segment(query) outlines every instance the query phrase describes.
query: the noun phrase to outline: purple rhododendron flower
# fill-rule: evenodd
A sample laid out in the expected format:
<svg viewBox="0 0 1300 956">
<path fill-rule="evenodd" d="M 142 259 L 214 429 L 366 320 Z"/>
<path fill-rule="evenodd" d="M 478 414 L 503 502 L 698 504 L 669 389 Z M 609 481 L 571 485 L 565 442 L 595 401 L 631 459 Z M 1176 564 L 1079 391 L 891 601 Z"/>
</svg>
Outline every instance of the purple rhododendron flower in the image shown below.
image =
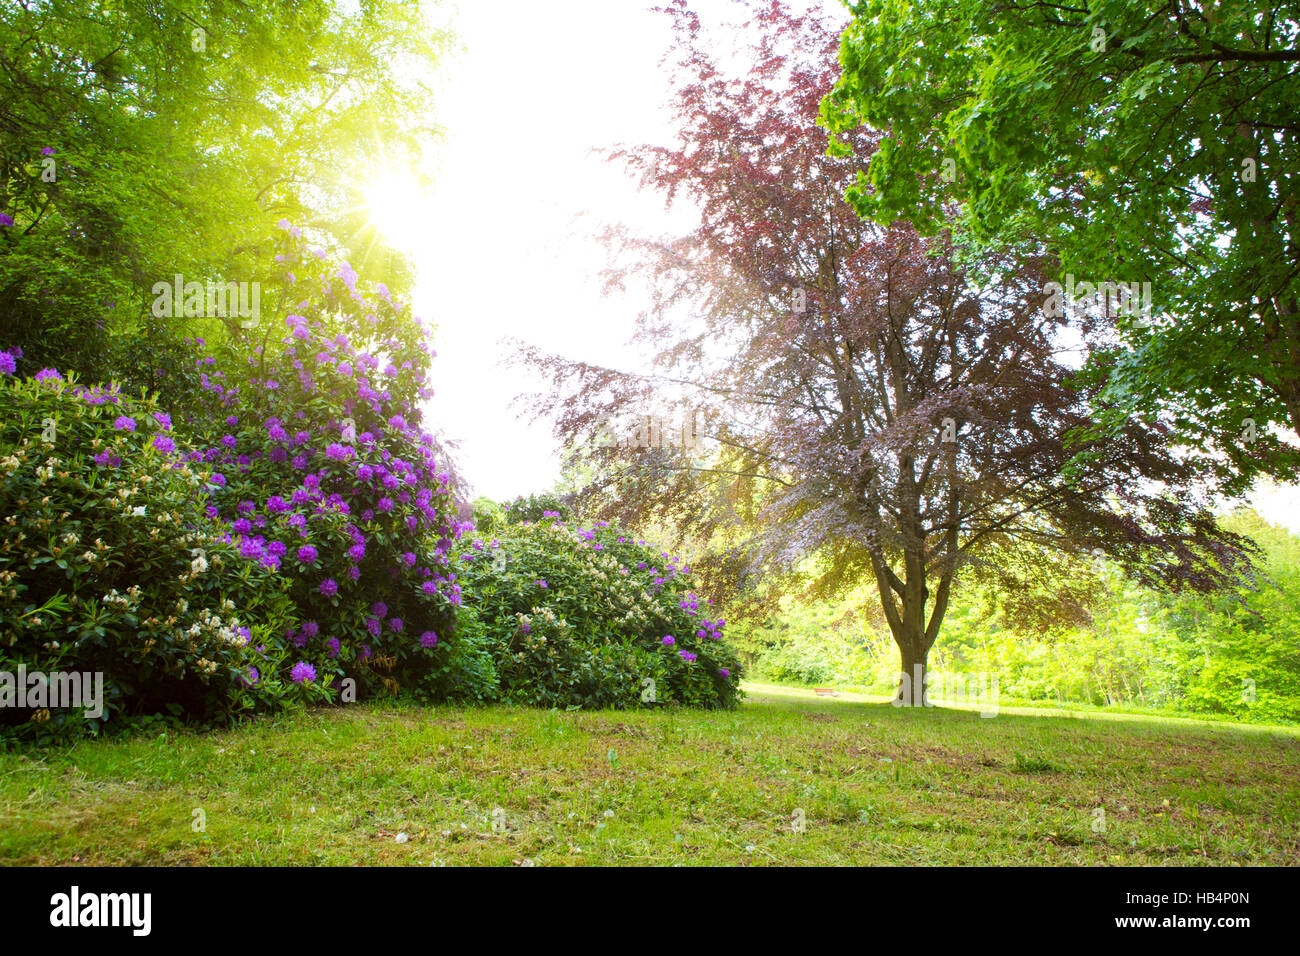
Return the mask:
<svg viewBox="0 0 1300 956">
<path fill-rule="evenodd" d="M 438 638 L 435 632 L 431 631 L 424 631 L 420 637 L 420 643 L 422 647 L 429 648 L 436 646 L 438 642 Z"/>
<path fill-rule="evenodd" d="M 671 635 L 667 635 L 662 638 L 662 644 L 665 646 L 671 646 L 675 644 L 675 638 Z"/>
<path fill-rule="evenodd" d="M 315 668 L 310 664 L 299 661 L 291 670 L 291 679 L 296 683 L 303 683 L 315 680 L 317 676 Z"/>
<path fill-rule="evenodd" d="M 389 622 L 390 629 L 396 633 L 401 632 L 404 625 L 401 618 L 394 617 Z"/>
<path fill-rule="evenodd" d="M 297 558 L 300 563 L 307 564 L 314 564 L 318 558 L 318 551 L 313 545 L 304 545 L 297 551 Z"/>
<path fill-rule="evenodd" d="M 176 447 L 174 440 L 167 436 L 163 435 L 156 435 L 153 440 L 153 447 L 162 453 L 169 454 L 175 451 Z"/>
<path fill-rule="evenodd" d="M 208 480 L 210 484 L 222 487 L 226 486 L 226 478 L 222 473 L 214 471 L 210 476 Z"/>
<path fill-rule="evenodd" d="M 9 375 L 15 374 L 16 366 L 16 362 L 12 354 L 6 351 L 0 352 L 0 374 Z"/>
<path fill-rule="evenodd" d="M 319 592 L 326 597 L 331 597 L 337 594 L 338 590 L 338 584 L 333 578 L 327 578 L 320 583 Z"/>
<path fill-rule="evenodd" d="M 114 424 L 114 429 L 134 432 L 136 423 L 133 418 L 123 415 L 115 419 Z"/>
<path fill-rule="evenodd" d="M 721 668 L 718 672 L 720 676 L 725 679 L 729 679 L 730 675 L 729 669 L 725 668 Z"/>
</svg>

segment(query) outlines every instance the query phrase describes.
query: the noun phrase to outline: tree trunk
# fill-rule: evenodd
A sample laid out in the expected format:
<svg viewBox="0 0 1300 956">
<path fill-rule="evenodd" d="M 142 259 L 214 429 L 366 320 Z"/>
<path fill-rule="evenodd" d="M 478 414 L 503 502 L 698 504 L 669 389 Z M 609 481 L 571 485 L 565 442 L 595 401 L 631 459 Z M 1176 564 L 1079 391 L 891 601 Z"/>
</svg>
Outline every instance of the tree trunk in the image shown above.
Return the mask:
<svg viewBox="0 0 1300 956">
<path fill-rule="evenodd" d="M 922 641 L 900 641 L 901 675 L 893 702 L 895 706 L 913 706 L 920 707 L 929 706 L 925 683 L 928 672 L 928 648 L 922 649 Z"/>
</svg>

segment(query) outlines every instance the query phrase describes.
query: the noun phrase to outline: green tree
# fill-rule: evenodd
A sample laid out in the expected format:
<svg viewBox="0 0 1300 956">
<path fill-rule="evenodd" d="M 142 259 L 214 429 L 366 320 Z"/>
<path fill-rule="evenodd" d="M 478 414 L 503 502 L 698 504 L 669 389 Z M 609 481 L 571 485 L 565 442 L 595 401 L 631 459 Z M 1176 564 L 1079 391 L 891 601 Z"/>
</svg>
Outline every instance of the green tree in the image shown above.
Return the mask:
<svg viewBox="0 0 1300 956">
<path fill-rule="evenodd" d="M 261 281 L 271 262 L 270 222 L 285 216 L 348 258 L 364 279 L 383 279 L 398 295 L 409 282 L 409 267 L 386 252 L 367 223 L 359 188 L 385 166 L 405 163 L 431 133 L 428 77 L 446 37 L 421 23 L 418 4 L 379 0 L 346 6 L 321 0 L 229 2 L 214 0 L 84 2 L 0 0 L 0 346 L 22 346 L 29 372 L 49 364 L 98 380 L 116 373 L 152 386 L 155 369 L 134 367 L 186 335 L 239 336 L 241 321 L 152 316 L 153 286 L 181 273 L 187 281 Z"/>
<path fill-rule="evenodd" d="M 847 195 L 860 212 L 886 223 L 903 216 L 927 231 L 939 231 L 952 204 L 961 204 L 967 236 L 977 245 L 1045 246 L 1059 257 L 1061 273 L 1087 283 L 1150 282 L 1150 315 L 1124 316 L 1122 348 L 1095 355 L 1094 374 L 1106 374 L 1117 415 L 1168 416 L 1189 446 L 1210 458 L 1227 458 L 1218 475 L 1234 491 L 1261 471 L 1294 475 L 1298 455 L 1268 432 L 1268 425 L 1300 427 L 1300 82 L 1300 7 L 1275 0 L 1092 0 L 1071 4 L 985 0 L 867 0 L 857 4 L 841 42 L 842 77 L 823 105 L 823 120 L 840 136 L 864 123 L 886 133 L 869 167 Z"/>
</svg>

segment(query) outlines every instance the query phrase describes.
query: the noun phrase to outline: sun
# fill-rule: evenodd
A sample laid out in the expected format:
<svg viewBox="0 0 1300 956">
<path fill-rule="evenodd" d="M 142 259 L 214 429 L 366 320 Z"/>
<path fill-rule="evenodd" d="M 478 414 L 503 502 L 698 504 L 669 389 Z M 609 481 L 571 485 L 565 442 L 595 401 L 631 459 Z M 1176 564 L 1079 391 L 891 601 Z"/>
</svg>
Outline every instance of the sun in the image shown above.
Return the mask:
<svg viewBox="0 0 1300 956">
<path fill-rule="evenodd" d="M 429 228 L 427 214 L 429 203 L 427 190 L 419 178 L 410 172 L 389 170 L 378 176 L 363 188 L 364 208 L 368 224 L 374 227 L 392 247 L 405 251 L 414 251 Z"/>
</svg>

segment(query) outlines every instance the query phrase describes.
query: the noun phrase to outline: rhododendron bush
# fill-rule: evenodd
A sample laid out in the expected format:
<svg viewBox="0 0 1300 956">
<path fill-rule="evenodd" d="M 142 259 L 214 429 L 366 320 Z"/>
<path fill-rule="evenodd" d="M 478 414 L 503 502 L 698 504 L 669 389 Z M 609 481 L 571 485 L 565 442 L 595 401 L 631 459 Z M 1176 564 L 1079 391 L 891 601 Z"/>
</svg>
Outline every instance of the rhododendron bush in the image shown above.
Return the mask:
<svg viewBox="0 0 1300 956">
<path fill-rule="evenodd" d="M 693 593 L 689 570 L 678 560 L 602 522 L 587 530 L 564 523 L 557 512 L 546 512 L 539 521 L 506 525 L 491 537 L 463 539 L 457 562 L 463 567 L 466 601 L 459 625 L 465 637 L 485 642 L 493 651 L 501 698 L 513 702 L 544 706 L 625 707 L 676 703 L 707 707 L 727 707 L 737 702 L 740 673 L 736 655 L 723 639 L 724 620 L 707 599 Z"/>
<path fill-rule="evenodd" d="M 449 676 L 445 645 L 462 594 L 448 553 L 460 530 L 453 508 L 451 477 L 440 465 L 433 435 L 422 429 L 418 401 L 430 394 L 426 382 L 432 355 L 428 329 L 380 283 L 364 291 L 349 263 L 330 263 L 323 249 L 306 247 L 299 230 L 281 221 L 283 284 L 277 291 L 284 319 L 199 360 L 205 367 L 201 380 L 211 402 L 207 413 L 188 424 L 207 445 L 188 457 L 209 469 L 209 515 L 229 523 L 232 540 L 246 560 L 286 576 L 302 624 L 283 636 L 309 656 L 322 661 L 316 678 L 344 690 L 350 677 L 361 695 L 382 689 L 437 693 Z"/>
<path fill-rule="evenodd" d="M 277 638 L 294 613 L 284 581 L 269 568 L 245 560 L 226 532 L 204 512 L 206 468 L 182 460 L 168 415 L 149 402 L 132 400 L 107 387 L 84 388 L 47 369 L 27 381 L 0 377 L 0 672 L 100 672 L 103 676 L 103 712 L 87 720 L 85 708 L 0 707 L 0 729 L 24 736 L 98 729 L 101 723 L 125 715 L 178 714 L 213 723 L 235 714 L 273 708 L 288 700 L 320 700 L 319 688 L 292 680 L 290 651 Z"/>
<path fill-rule="evenodd" d="M 20 349 L 3 352 L 2 520 L 7 520 L 0 599 L 3 651 L 32 670 L 102 669 L 118 702 L 108 713 L 161 713 L 207 720 L 295 699 L 351 701 L 382 690 L 442 696 L 465 684 L 460 670 L 482 662 L 449 648 L 461 588 L 448 554 L 461 530 L 453 512 L 449 473 L 440 469 L 433 436 L 422 429 L 417 401 L 428 394 L 429 331 L 380 284 L 363 293 L 348 263 L 328 264 L 324 250 L 304 248 L 299 231 L 281 222 L 283 283 L 277 292 L 283 323 L 257 325 L 208 354 L 201 339 L 189 342 L 202 390 L 199 400 L 174 417 L 148 401 L 123 396 L 113 384 L 88 388 L 68 384 L 55 369 L 18 381 Z"/>
</svg>

